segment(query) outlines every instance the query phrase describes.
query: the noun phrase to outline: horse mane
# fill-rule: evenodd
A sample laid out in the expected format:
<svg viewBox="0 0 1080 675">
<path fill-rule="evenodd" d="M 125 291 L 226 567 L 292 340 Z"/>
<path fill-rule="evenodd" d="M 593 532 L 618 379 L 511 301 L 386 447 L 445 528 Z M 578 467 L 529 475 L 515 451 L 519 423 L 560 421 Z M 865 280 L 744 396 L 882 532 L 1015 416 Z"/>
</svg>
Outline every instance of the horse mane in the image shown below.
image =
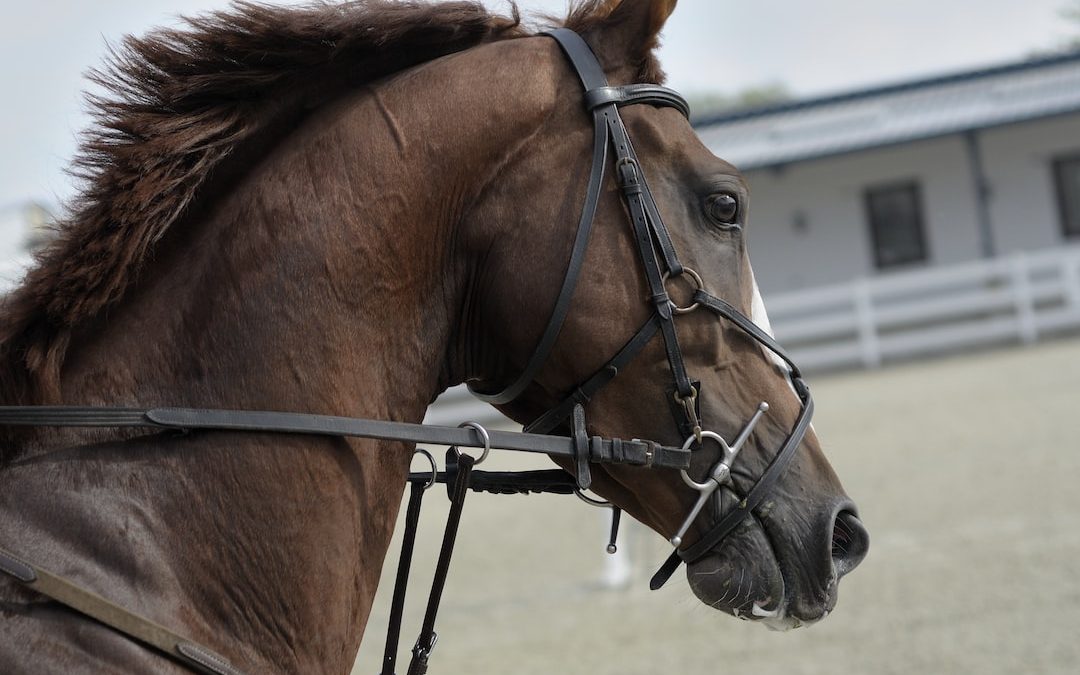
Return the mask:
<svg viewBox="0 0 1080 675">
<path fill-rule="evenodd" d="M 72 335 L 122 299 L 150 258 L 156 243 L 206 195 L 232 154 L 287 132 L 307 111 L 353 88 L 439 57 L 490 42 L 528 36 L 515 4 L 509 17 L 491 14 L 478 2 L 421 3 L 384 0 L 357 0 L 286 8 L 241 1 L 229 9 L 185 20 L 187 26 L 124 39 L 103 69 L 89 75 L 107 94 L 87 97 L 96 122 L 84 136 L 71 172 L 82 184 L 80 193 L 68 206 L 54 241 L 42 251 L 21 285 L 0 302 L 0 404 L 29 404 L 58 401 L 60 372 Z M 574 6 L 564 24 L 582 33 L 599 28 L 618 1 L 586 0 Z M 662 78 L 649 49 L 641 64 L 642 77 Z"/>
</svg>

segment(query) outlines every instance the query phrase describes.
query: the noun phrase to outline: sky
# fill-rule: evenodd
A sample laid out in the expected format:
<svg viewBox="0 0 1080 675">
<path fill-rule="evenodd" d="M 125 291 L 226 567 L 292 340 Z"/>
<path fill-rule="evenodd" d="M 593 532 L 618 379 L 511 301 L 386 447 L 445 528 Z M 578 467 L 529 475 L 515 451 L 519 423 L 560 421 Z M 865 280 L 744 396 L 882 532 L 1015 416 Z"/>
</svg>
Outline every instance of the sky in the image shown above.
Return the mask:
<svg viewBox="0 0 1080 675">
<path fill-rule="evenodd" d="M 918 0 L 883 2 L 879 0 L 759 0 L 750 3 L 725 0 L 681 0 L 666 28 L 660 58 L 669 74 L 669 84 L 687 94 L 731 93 L 763 83 L 782 83 L 799 96 L 833 92 L 1014 60 L 1055 46 L 1080 33 L 1080 27 L 1063 20 L 1059 11 L 1071 0 Z M 228 6 L 226 0 L 35 0 L 31 2 L 5 1 L 0 33 L 0 222 L 14 205 L 33 199 L 54 207 L 75 193 L 75 183 L 63 172 L 76 148 L 78 133 L 90 123 L 80 94 L 87 86 L 82 73 L 102 63 L 109 43 L 116 43 L 127 33 L 141 34 L 153 26 L 175 25 L 177 16 Z M 520 0 L 521 9 L 563 14 L 565 0 Z M 492 9 L 506 9 L 503 0 L 484 0 Z"/>
</svg>

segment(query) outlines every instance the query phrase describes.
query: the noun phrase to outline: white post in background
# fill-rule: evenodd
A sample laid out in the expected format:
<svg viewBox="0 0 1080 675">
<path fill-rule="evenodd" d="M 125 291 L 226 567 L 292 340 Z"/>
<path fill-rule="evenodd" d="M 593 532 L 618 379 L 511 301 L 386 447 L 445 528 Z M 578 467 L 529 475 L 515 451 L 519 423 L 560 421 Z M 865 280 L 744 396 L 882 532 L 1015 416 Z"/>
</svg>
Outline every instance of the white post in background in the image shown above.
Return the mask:
<svg viewBox="0 0 1080 675">
<path fill-rule="evenodd" d="M 1038 333 L 1035 315 L 1034 300 L 1029 275 L 1029 267 L 1027 257 L 1022 253 L 1016 253 L 1011 260 L 1012 282 L 1017 315 L 1019 336 L 1024 344 L 1032 344 L 1037 341 Z"/>
<path fill-rule="evenodd" d="M 875 368 L 881 365 L 881 354 L 876 323 L 871 286 L 869 281 L 865 279 L 860 279 L 853 284 L 853 296 L 860 352 L 863 364 L 868 368 Z"/>
<path fill-rule="evenodd" d="M 1080 314 L 1080 255 L 1066 255 L 1061 259 L 1062 269 L 1062 279 L 1067 307 L 1071 312 Z"/>
</svg>

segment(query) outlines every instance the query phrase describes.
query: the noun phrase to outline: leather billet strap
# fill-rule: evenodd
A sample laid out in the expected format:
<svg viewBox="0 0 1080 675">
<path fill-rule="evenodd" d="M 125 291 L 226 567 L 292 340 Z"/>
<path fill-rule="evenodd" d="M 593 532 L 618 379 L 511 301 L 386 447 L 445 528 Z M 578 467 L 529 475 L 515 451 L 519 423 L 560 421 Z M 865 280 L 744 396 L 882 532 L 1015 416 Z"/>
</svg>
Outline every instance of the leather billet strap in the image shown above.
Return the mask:
<svg viewBox="0 0 1080 675">
<path fill-rule="evenodd" d="M 369 438 L 403 442 L 481 448 L 488 444 L 476 429 L 298 413 L 178 408 L 133 409 L 125 408 L 50 406 L 0 406 L 0 426 L 113 427 L 140 427 L 174 430 L 238 431 Z M 597 463 L 616 463 L 663 468 L 686 469 L 690 463 L 690 450 L 661 446 L 650 441 L 597 438 L 590 440 L 590 461 Z M 574 458 L 577 452 L 574 439 L 563 437 L 492 430 L 488 432 L 491 448 L 519 451 Z"/>
<path fill-rule="evenodd" d="M 13 578 L 29 589 L 54 600 L 76 611 L 153 649 L 172 660 L 198 672 L 214 675 L 243 675 L 240 671 L 218 654 L 179 635 L 153 621 L 121 607 L 102 597 L 40 567 L 27 562 L 0 548 L 0 571 Z"/>
</svg>

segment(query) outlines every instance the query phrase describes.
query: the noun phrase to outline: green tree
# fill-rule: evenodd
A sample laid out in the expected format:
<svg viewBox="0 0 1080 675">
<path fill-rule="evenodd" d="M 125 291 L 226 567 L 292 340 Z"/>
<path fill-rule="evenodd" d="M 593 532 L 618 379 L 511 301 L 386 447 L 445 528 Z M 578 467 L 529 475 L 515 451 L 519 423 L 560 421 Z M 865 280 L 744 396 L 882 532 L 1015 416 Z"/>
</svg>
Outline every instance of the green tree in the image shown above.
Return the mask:
<svg viewBox="0 0 1080 675">
<path fill-rule="evenodd" d="M 698 119 L 737 110 L 753 108 L 781 103 L 789 101 L 793 98 L 789 89 L 783 83 L 773 82 L 746 88 L 732 94 L 717 92 L 693 93 L 687 96 L 694 118 Z"/>
</svg>

